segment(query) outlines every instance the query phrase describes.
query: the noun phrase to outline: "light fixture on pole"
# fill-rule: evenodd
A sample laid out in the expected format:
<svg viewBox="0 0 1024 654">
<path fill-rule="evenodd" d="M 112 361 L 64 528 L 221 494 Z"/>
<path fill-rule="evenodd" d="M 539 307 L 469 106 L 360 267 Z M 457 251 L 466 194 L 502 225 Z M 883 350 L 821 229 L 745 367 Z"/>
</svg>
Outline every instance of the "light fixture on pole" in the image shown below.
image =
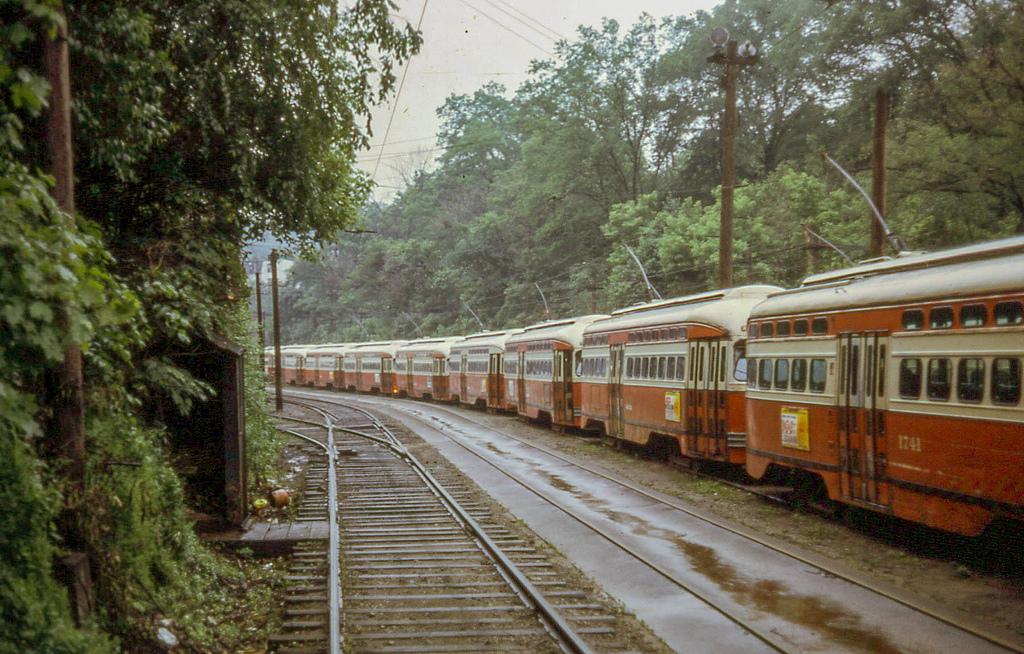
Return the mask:
<svg viewBox="0 0 1024 654">
<path fill-rule="evenodd" d="M 724 28 L 718 27 L 711 31 L 710 39 L 716 50 L 713 54 L 707 57 L 708 63 L 725 64 L 724 88 L 725 92 L 725 106 L 722 125 L 722 182 L 720 242 L 719 255 L 719 288 L 727 288 L 733 286 L 732 264 L 733 226 L 735 174 L 735 142 L 738 125 L 736 105 L 736 78 L 740 67 L 757 63 L 760 59 L 755 46 L 749 42 L 745 42 L 741 48 L 735 40 L 729 38 L 729 34 Z"/>
</svg>

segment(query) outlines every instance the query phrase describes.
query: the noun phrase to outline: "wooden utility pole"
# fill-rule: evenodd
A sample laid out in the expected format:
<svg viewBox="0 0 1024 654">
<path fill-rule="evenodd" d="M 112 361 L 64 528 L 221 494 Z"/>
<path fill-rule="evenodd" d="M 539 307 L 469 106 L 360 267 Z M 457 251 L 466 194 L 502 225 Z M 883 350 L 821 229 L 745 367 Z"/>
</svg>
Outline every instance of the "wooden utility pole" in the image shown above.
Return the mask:
<svg viewBox="0 0 1024 654">
<path fill-rule="evenodd" d="M 259 336 L 259 344 L 262 351 L 265 347 L 265 332 L 264 319 L 262 307 L 262 288 L 260 278 L 260 273 L 259 266 L 262 266 L 261 262 L 257 262 L 257 268 L 255 272 L 255 279 L 257 312 Z"/>
<path fill-rule="evenodd" d="M 744 44 L 744 55 L 739 54 L 739 45 L 735 40 L 729 39 L 725 42 L 726 54 L 718 51 L 707 58 L 708 63 L 725 64 L 725 75 L 723 84 L 725 95 L 725 106 L 722 122 L 722 156 L 720 240 L 719 255 L 719 288 L 727 288 L 733 286 L 733 233 L 735 170 L 735 143 L 738 130 L 738 118 L 736 104 L 736 80 L 740 67 L 757 63 L 760 57 L 752 52 L 753 48 L 748 44 Z"/>
<path fill-rule="evenodd" d="M 44 52 L 46 74 L 52 88 L 51 102 L 46 118 L 46 146 L 51 173 L 56 181 L 51 193 L 64 216 L 68 230 L 76 231 L 72 140 L 71 131 L 69 57 L 66 24 L 62 22 L 58 27 L 56 39 L 45 39 Z M 78 479 L 84 468 L 86 447 L 82 361 L 80 344 L 72 343 L 67 346 L 58 376 L 57 402 L 58 432 L 55 436 L 56 450 L 68 461 L 71 476 Z M 64 328 L 69 327 L 70 318 L 63 310 L 57 318 Z"/>
<path fill-rule="evenodd" d="M 276 249 L 271 252 L 270 257 L 272 280 L 272 300 L 275 380 L 275 406 L 277 411 L 283 411 L 282 372 L 280 332 L 280 316 L 278 296 L 278 284 L 277 265 L 278 257 Z"/>
<path fill-rule="evenodd" d="M 884 218 L 886 214 L 886 140 L 888 117 L 889 96 L 885 89 L 879 88 L 876 93 L 875 106 L 872 165 L 872 200 L 880 215 Z M 870 257 L 882 257 L 886 236 L 884 228 L 872 212 L 870 216 L 871 234 Z"/>
<path fill-rule="evenodd" d="M 52 92 L 46 116 L 45 139 L 49 171 L 56 181 L 51 193 L 64 217 L 67 229 L 77 232 L 71 126 L 68 34 L 66 20 L 62 15 L 55 38 L 44 40 L 44 67 Z M 55 452 L 68 466 L 67 473 L 74 483 L 82 483 L 86 457 L 85 407 L 81 344 L 72 342 L 65 348 L 63 361 L 57 372 L 52 397 L 56 404 L 57 425 L 51 441 Z M 85 553 L 71 551 L 56 561 L 56 574 L 68 589 L 72 612 L 76 624 L 81 625 L 92 613 L 92 588 L 89 558 Z M 58 324 L 65 330 L 70 329 L 70 315 L 61 309 L 57 315 Z"/>
</svg>

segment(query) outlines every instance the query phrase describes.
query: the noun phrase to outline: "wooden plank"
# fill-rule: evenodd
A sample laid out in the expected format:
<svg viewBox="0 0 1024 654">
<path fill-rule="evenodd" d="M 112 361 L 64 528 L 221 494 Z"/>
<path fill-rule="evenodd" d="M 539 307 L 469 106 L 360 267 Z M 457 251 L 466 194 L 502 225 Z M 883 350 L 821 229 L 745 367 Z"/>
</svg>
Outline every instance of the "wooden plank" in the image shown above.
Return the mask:
<svg viewBox="0 0 1024 654">
<path fill-rule="evenodd" d="M 243 535 L 240 540 L 245 541 L 258 541 L 263 540 L 271 525 L 270 523 L 255 523 L 250 530 Z"/>
</svg>

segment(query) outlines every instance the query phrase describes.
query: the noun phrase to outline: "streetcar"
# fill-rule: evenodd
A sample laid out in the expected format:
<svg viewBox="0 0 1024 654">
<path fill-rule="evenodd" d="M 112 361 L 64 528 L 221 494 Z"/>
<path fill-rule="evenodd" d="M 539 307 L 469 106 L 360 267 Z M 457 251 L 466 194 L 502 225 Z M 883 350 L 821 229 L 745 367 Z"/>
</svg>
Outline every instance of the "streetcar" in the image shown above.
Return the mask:
<svg viewBox="0 0 1024 654">
<path fill-rule="evenodd" d="M 1021 367 L 1024 354 L 1024 238 L 1018 238 L 871 263 L 810 277 L 800 287 L 772 295 L 750 313 L 748 351 L 749 356 L 747 470 L 755 478 L 781 473 L 800 482 L 821 485 L 830 499 L 965 535 L 979 535 L 995 517 L 1024 518 L 1024 407 L 1021 402 Z"/>
</svg>

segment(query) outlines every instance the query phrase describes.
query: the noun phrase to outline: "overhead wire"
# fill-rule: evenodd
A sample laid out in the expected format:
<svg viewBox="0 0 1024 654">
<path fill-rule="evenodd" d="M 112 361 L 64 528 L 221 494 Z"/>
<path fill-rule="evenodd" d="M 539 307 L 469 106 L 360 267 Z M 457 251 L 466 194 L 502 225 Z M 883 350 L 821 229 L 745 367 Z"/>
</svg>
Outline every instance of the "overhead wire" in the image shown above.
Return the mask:
<svg viewBox="0 0 1024 654">
<path fill-rule="evenodd" d="M 394 101 L 388 123 L 381 146 L 381 157 L 378 157 L 371 180 L 375 180 L 383 153 L 383 149 L 387 143 L 388 138 L 393 122 L 395 116 L 406 77 L 411 66 L 411 58 L 406 61 L 400 83 Z M 429 0 L 424 0 L 424 2 L 418 22 L 415 30 L 419 33 L 423 21 Z"/>
<path fill-rule="evenodd" d="M 479 14 L 484 17 L 533 46 L 540 50 L 549 56 L 553 56 L 553 53 L 513 29 L 499 20 L 482 11 L 465 0 L 458 0 L 463 4 L 464 4 Z"/>
<path fill-rule="evenodd" d="M 528 15 L 520 9 L 511 5 L 503 0 L 497 0 L 497 2 L 505 6 L 519 14 L 531 22 L 536 24 L 541 28 L 549 32 L 555 36 L 555 40 L 562 40 L 569 41 L 568 37 L 565 36 L 541 22 Z M 494 4 L 489 0 L 485 0 L 489 4 Z"/>
<path fill-rule="evenodd" d="M 559 38 L 553 37 L 503 8 L 491 0 L 481 0 L 485 3 L 496 9 L 502 13 L 508 16 L 530 30 L 542 37 L 551 41 L 557 41 Z"/>
</svg>

